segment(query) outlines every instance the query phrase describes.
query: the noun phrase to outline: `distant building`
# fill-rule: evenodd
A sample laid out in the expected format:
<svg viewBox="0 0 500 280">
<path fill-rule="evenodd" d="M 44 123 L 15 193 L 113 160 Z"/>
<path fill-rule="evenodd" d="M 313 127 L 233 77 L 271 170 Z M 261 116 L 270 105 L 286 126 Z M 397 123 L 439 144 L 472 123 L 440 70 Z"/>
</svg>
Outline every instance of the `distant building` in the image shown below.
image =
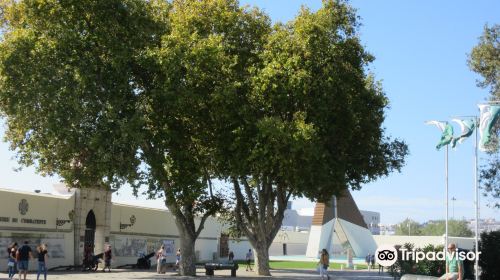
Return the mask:
<svg viewBox="0 0 500 280">
<path fill-rule="evenodd" d="M 363 217 L 364 221 L 369 229 L 373 235 L 380 235 L 380 225 L 379 227 L 380 221 L 380 214 L 381 213 L 372 211 L 360 210 L 361 214 Z"/>
<path fill-rule="evenodd" d="M 500 221 L 496 221 L 495 219 L 491 218 L 489 219 L 480 219 L 479 226 L 479 231 L 480 233 L 484 232 L 499 231 L 500 229 Z M 476 222 L 475 219 L 472 219 L 468 220 L 468 227 L 474 234 L 475 230 L 475 226 Z"/>
<path fill-rule="evenodd" d="M 379 224 L 380 226 L 380 235 L 395 235 L 395 229 L 396 225 L 388 224 L 390 225 Z"/>
<path fill-rule="evenodd" d="M 282 224 L 282 229 L 284 230 L 297 231 L 309 231 L 311 226 L 312 220 L 312 216 L 304 216 L 299 214 L 297 210 L 294 210 L 289 208 L 285 210 L 284 217 Z"/>
</svg>

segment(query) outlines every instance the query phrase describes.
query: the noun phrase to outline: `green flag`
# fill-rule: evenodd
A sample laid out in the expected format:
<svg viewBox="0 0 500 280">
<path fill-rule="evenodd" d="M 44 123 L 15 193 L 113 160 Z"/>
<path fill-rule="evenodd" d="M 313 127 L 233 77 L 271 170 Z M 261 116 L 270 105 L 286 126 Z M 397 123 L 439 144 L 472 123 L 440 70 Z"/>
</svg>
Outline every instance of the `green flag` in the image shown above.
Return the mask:
<svg viewBox="0 0 500 280">
<path fill-rule="evenodd" d="M 425 124 L 433 125 L 437 126 L 442 132 L 442 135 L 440 140 L 437 146 L 435 148 L 439 150 L 442 147 L 447 145 L 450 144 L 453 139 L 453 127 L 447 122 L 433 121 L 429 121 Z"/>
<path fill-rule="evenodd" d="M 500 116 L 500 105 L 480 104 L 479 107 L 480 111 L 480 115 L 479 130 L 480 134 L 479 149 L 483 151 L 488 151 L 486 146 L 490 143 L 491 139 L 491 133 L 494 126 L 496 122 Z"/>
<path fill-rule="evenodd" d="M 460 125 L 461 131 L 461 132 L 460 136 L 456 137 L 453 138 L 452 143 L 452 148 L 456 148 L 457 143 L 462 143 L 467 138 L 472 135 L 473 132 L 475 128 L 475 122 L 473 119 L 467 120 L 456 119 L 452 119 L 452 121 L 456 122 Z"/>
</svg>

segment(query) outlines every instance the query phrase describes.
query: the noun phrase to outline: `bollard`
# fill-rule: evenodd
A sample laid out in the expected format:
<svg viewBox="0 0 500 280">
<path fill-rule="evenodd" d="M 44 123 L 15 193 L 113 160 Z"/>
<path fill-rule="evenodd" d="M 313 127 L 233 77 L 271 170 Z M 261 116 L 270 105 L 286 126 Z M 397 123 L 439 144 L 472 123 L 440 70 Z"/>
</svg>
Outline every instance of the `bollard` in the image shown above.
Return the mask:
<svg viewBox="0 0 500 280">
<path fill-rule="evenodd" d="M 357 268 L 355 264 L 353 267 L 353 270 L 357 270 L 355 269 Z"/>
<path fill-rule="evenodd" d="M 341 270 L 344 270 L 344 266 L 345 265 L 341 264 Z"/>
</svg>

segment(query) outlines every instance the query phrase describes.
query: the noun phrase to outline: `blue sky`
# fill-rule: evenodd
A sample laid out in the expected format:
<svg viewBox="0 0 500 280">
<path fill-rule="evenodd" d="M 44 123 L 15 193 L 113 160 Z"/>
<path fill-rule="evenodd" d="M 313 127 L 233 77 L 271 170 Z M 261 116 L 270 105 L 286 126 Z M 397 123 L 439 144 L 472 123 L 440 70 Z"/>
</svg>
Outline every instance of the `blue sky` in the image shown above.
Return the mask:
<svg viewBox="0 0 500 280">
<path fill-rule="evenodd" d="M 400 174 L 394 174 L 367 185 L 353 194 L 360 209 L 381 212 L 381 223 L 395 223 L 408 217 L 421 222 L 431 219 L 444 218 L 444 152 L 434 150 L 441 133 L 436 128 L 424 125 L 424 121 L 432 119 L 447 120 L 452 116 L 478 114 L 477 103 L 484 101 L 488 92 L 475 86 L 478 76 L 469 70 L 466 64 L 467 55 L 477 42 L 485 24 L 500 23 L 500 1 L 485 0 L 475 1 L 418 1 L 414 0 L 400 1 L 389 1 L 359 0 L 350 2 L 358 11 L 361 21 L 360 36 L 367 50 L 377 57 L 370 70 L 382 81 L 385 92 L 390 100 L 385 127 L 388 135 L 404 139 L 409 145 L 411 154 L 407 159 L 407 164 Z M 474 217 L 473 198 L 473 139 L 468 139 L 455 151 L 450 151 L 449 168 L 450 198 L 455 196 L 454 209 L 455 218 Z M 8 145 L 2 141 L 0 145 L 0 187 L 31 191 L 37 188 L 49 193 L 58 178 L 43 178 L 34 174 L 33 168 L 24 168 L 20 173 L 12 170 L 18 165 L 12 159 L 13 153 L 8 151 Z M 254 5 L 264 9 L 274 21 L 286 21 L 295 17 L 302 4 L 314 9 L 321 7 L 321 1 L 277 0 L 244 0 L 242 4 Z M 159 207 L 164 205 L 161 200 L 143 202 L 132 197 L 129 191 L 123 190 L 114 200 Z M 486 207 L 487 199 L 481 198 L 481 217 L 500 219 L 500 211 Z M 307 200 L 298 200 L 293 208 L 314 207 Z M 4 135 L 4 129 L 0 127 L 0 135 Z M 450 218 L 453 210 L 450 202 Z"/>
</svg>

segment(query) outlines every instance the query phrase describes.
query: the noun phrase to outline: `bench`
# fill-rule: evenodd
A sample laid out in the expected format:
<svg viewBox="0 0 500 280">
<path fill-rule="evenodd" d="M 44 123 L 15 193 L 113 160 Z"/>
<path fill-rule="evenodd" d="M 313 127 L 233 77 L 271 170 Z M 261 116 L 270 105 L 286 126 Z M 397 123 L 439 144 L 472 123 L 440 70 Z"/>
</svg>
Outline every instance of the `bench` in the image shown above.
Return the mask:
<svg viewBox="0 0 500 280">
<path fill-rule="evenodd" d="M 236 277 L 236 272 L 238 268 L 239 267 L 237 263 L 206 263 L 205 266 L 205 270 L 206 270 L 205 274 L 208 276 L 213 276 L 215 270 L 231 270 L 231 277 Z"/>
</svg>

